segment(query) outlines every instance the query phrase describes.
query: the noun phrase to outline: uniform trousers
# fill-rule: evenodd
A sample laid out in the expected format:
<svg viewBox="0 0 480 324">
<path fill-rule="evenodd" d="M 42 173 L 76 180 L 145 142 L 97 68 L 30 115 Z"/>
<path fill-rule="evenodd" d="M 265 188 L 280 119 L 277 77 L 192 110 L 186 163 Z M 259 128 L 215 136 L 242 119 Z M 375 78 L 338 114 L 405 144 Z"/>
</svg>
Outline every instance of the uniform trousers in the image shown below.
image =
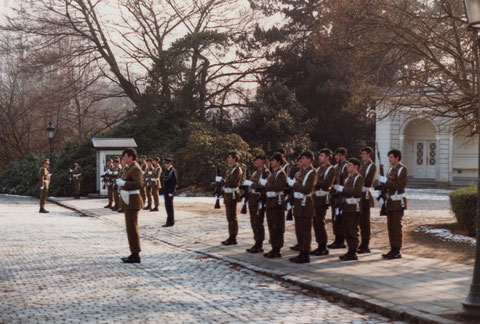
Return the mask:
<svg viewBox="0 0 480 324">
<path fill-rule="evenodd" d="M 131 253 L 138 253 L 141 251 L 138 227 L 138 210 L 128 210 L 128 209 L 124 211 L 126 224 L 126 230 L 130 249 Z"/>
</svg>

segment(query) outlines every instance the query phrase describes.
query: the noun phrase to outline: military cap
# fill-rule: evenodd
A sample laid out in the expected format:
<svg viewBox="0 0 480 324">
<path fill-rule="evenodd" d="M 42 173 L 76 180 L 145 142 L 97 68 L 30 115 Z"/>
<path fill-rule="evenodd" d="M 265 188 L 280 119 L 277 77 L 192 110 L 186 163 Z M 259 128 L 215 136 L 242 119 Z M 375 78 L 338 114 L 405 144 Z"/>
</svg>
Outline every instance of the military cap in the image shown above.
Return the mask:
<svg viewBox="0 0 480 324">
<path fill-rule="evenodd" d="M 43 160 L 42 159 L 42 164 L 49 162 L 50 162 L 48 158 L 47 158 Z"/>
<path fill-rule="evenodd" d="M 339 154 L 346 155 L 347 153 L 347 149 L 343 147 L 340 147 L 335 150 L 335 154 Z"/>
<path fill-rule="evenodd" d="M 160 160 L 160 158 L 159 157 L 155 157 L 154 156 L 153 161 L 159 162 Z"/>
<path fill-rule="evenodd" d="M 165 157 L 167 158 L 164 158 L 164 163 L 169 163 L 173 162 L 173 159 L 169 157 Z"/>
<path fill-rule="evenodd" d="M 146 155 L 142 155 L 141 157 L 142 159 L 146 159 L 148 157 Z"/>
<path fill-rule="evenodd" d="M 118 157 L 116 157 L 112 160 L 115 162 L 119 163 L 120 162 L 120 158 Z"/>
<path fill-rule="evenodd" d="M 151 162 L 152 160 L 152 158 L 148 158 L 147 161 L 147 162 Z"/>
<path fill-rule="evenodd" d="M 353 164 L 357 166 L 360 166 L 361 164 L 361 162 L 356 158 L 350 158 L 348 161 L 348 162 Z"/>
</svg>

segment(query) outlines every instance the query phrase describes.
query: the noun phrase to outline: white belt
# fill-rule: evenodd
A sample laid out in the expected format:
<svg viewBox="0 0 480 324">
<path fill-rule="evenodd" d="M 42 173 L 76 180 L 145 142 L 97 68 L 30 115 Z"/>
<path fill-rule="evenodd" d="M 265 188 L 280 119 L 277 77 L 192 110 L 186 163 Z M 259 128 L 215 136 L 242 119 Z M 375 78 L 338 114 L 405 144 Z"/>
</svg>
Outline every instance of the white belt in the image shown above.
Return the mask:
<svg viewBox="0 0 480 324">
<path fill-rule="evenodd" d="M 236 192 L 236 191 L 240 189 L 238 187 L 234 188 L 229 188 L 225 187 L 224 190 L 225 193 L 232 193 L 232 194 Z"/>
<path fill-rule="evenodd" d="M 285 194 L 282 192 L 277 192 L 269 191 L 265 193 L 268 198 L 273 198 L 278 197 L 278 204 L 281 205 L 282 203 L 282 196 Z"/>
<path fill-rule="evenodd" d="M 366 193 L 370 191 L 371 187 L 366 187 L 364 186 L 362 190 L 365 194 Z"/>
<path fill-rule="evenodd" d="M 129 203 L 129 196 L 131 195 L 140 194 L 140 190 L 128 190 L 130 191 L 124 190 L 120 190 L 120 195 L 122 199 L 125 203 L 127 206 Z"/>
<path fill-rule="evenodd" d="M 257 195 L 262 193 L 256 191 L 255 189 L 251 189 L 251 193 L 253 194 L 257 194 Z"/>
<path fill-rule="evenodd" d="M 153 179 L 150 180 L 154 182 L 156 182 L 160 180 L 157 178 Z"/>
<path fill-rule="evenodd" d="M 406 197 L 405 194 L 396 194 L 394 195 L 390 195 L 389 198 L 393 201 L 399 201 Z"/>
<path fill-rule="evenodd" d="M 302 199 L 302 206 L 305 206 L 307 197 L 311 197 L 312 195 L 312 193 L 306 195 L 302 193 L 298 192 L 294 192 L 294 198 L 297 199 Z"/>
<path fill-rule="evenodd" d="M 321 190 L 317 190 L 316 192 L 315 190 L 315 195 L 318 197 L 324 197 L 328 195 L 330 193 L 327 191 Z"/>
<path fill-rule="evenodd" d="M 356 211 L 359 212 L 360 210 L 359 204 L 361 200 L 360 198 L 346 198 L 345 200 L 347 204 L 352 205 L 356 205 Z"/>
<path fill-rule="evenodd" d="M 362 190 L 365 194 L 365 199 L 368 200 L 370 196 L 371 193 L 370 192 L 371 187 L 365 187 L 365 185 L 362 189 Z"/>
<path fill-rule="evenodd" d="M 73 177 L 80 177 L 82 175 L 80 174 L 75 174 L 77 175 L 73 175 Z"/>
</svg>

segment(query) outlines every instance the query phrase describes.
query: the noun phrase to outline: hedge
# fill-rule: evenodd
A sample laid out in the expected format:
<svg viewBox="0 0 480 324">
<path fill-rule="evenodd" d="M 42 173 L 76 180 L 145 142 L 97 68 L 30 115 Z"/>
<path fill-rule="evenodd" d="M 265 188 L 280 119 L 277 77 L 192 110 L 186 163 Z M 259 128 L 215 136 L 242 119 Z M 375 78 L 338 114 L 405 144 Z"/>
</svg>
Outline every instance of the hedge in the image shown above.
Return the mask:
<svg viewBox="0 0 480 324">
<path fill-rule="evenodd" d="M 470 186 L 461 188 L 450 193 L 449 197 L 452 210 L 454 213 L 458 223 L 459 224 L 465 227 L 469 234 L 473 236 L 476 234 L 476 226 L 477 204 L 477 186 Z"/>
</svg>

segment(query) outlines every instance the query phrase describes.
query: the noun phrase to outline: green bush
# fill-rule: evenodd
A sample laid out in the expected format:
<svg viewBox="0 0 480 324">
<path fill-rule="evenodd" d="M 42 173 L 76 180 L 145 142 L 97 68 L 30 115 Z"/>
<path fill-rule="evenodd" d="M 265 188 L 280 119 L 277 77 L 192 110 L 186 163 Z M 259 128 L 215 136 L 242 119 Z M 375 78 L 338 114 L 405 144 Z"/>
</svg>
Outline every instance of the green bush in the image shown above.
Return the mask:
<svg viewBox="0 0 480 324">
<path fill-rule="evenodd" d="M 469 186 L 454 191 L 450 193 L 449 197 L 452 210 L 454 213 L 458 223 L 466 228 L 470 236 L 471 235 L 475 235 L 476 229 L 477 201 L 477 186 Z"/>
</svg>

